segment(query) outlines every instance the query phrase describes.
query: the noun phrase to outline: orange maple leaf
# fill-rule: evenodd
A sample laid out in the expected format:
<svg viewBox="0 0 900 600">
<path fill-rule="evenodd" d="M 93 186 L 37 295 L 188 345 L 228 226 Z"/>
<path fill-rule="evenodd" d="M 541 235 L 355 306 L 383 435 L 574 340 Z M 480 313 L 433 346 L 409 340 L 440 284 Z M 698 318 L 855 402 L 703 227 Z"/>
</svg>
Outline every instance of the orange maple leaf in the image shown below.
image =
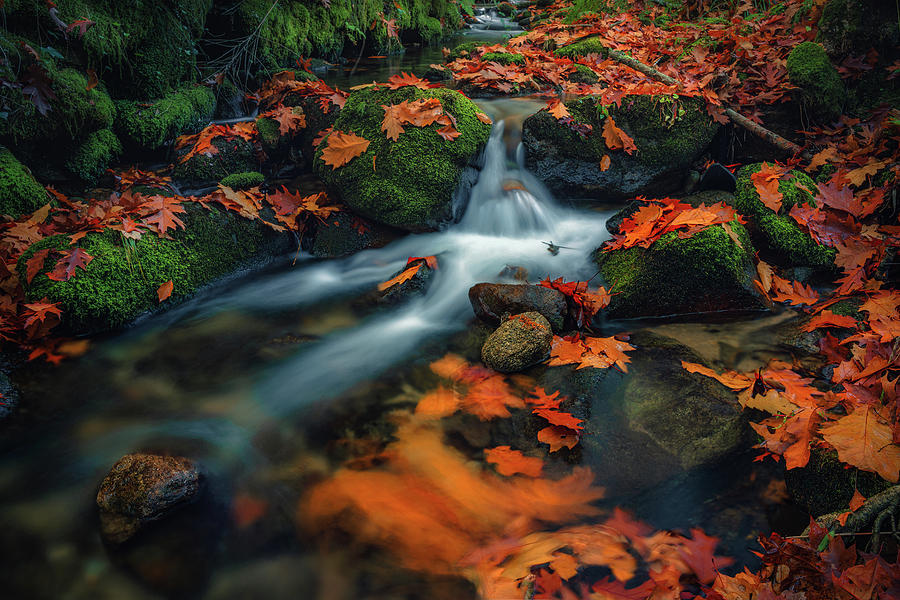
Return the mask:
<svg viewBox="0 0 900 600">
<path fill-rule="evenodd" d="M 349 163 L 350 161 L 364 153 L 369 148 L 370 141 L 353 133 L 347 133 L 337 130 L 333 130 L 327 139 L 327 145 L 322 151 L 321 157 L 324 163 L 331 166 L 335 169 Z"/>
<path fill-rule="evenodd" d="M 887 421 L 880 416 L 873 407 L 859 407 L 851 413 L 821 427 L 823 439 L 836 449 L 841 461 L 864 470 L 877 473 L 886 480 L 896 484 L 900 478 L 900 446 L 893 443 L 891 428 Z"/>
<path fill-rule="evenodd" d="M 497 472 L 502 475 L 511 476 L 520 473 L 529 477 L 540 477 L 543 469 L 543 462 L 540 458 L 534 457 L 528 457 L 518 450 L 514 450 L 509 446 L 499 446 L 494 448 L 484 450 L 485 455 L 487 462 L 495 464 Z"/>
<path fill-rule="evenodd" d="M 409 280 L 417 274 L 423 263 L 419 263 L 408 267 L 394 277 L 384 282 L 380 283 L 377 287 L 378 291 L 384 291 L 391 287 L 400 284 Z"/>
</svg>

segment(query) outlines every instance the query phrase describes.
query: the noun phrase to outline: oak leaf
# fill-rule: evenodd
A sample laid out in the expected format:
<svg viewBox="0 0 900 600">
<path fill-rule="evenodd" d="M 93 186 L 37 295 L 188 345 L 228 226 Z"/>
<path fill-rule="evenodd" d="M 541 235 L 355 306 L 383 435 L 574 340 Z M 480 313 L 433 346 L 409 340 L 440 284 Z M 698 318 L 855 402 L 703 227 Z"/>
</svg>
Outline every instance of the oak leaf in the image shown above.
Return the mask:
<svg viewBox="0 0 900 600">
<path fill-rule="evenodd" d="M 496 465 L 496 471 L 502 475 L 510 476 L 520 473 L 529 477 L 540 477 L 543 469 L 543 461 L 539 458 L 525 456 L 520 450 L 514 450 L 509 446 L 500 446 L 493 448 L 484 450 L 487 462 L 491 463 Z"/>
<path fill-rule="evenodd" d="M 893 443 L 890 425 L 871 407 L 859 407 L 849 414 L 821 427 L 822 438 L 836 449 L 840 460 L 863 470 L 877 473 L 886 480 L 896 484 L 900 478 L 900 446 Z"/>
<path fill-rule="evenodd" d="M 634 140 L 626 133 L 616 125 L 612 116 L 607 116 L 604 122 L 602 133 L 605 142 L 608 148 L 612 150 L 622 149 L 629 155 L 634 153 L 637 149 Z"/>
<path fill-rule="evenodd" d="M 347 164 L 352 160 L 364 153 L 369 148 L 370 141 L 353 133 L 347 133 L 337 130 L 333 130 L 327 139 L 327 145 L 322 151 L 322 159 L 324 163 L 331 166 L 335 169 Z"/>
<path fill-rule="evenodd" d="M 77 268 L 86 269 L 88 264 L 92 261 L 93 257 L 80 247 L 62 251 L 63 255 L 56 264 L 52 272 L 48 273 L 48 278 L 52 280 L 62 282 L 68 280 L 76 274 Z"/>
</svg>

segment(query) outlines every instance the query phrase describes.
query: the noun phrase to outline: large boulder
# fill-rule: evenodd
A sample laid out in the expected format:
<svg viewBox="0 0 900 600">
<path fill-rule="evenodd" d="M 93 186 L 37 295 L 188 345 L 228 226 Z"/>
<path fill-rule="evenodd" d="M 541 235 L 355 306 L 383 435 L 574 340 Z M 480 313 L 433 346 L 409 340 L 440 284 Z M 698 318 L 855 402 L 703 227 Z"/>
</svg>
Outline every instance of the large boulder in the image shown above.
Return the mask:
<svg viewBox="0 0 900 600">
<path fill-rule="evenodd" d="M 201 490 L 203 476 L 194 462 L 187 458 L 146 454 L 129 454 L 120 459 L 112 468 L 102 482 L 98 491 L 96 501 L 100 511 L 101 532 L 105 540 L 118 545 L 128 540 L 149 523 L 163 519 L 177 508 L 192 501 Z"/>
<path fill-rule="evenodd" d="M 565 295 L 558 290 L 530 284 L 509 284 L 479 283 L 470 288 L 468 296 L 476 316 L 480 319 L 489 323 L 498 324 L 507 316 L 527 312 L 537 312 L 547 319 L 555 332 L 563 331 L 568 309 Z"/>
<path fill-rule="evenodd" d="M 565 103 L 572 120 L 566 122 L 556 119 L 545 109 L 526 119 L 523 126 L 523 140 L 526 150 L 526 164 L 556 195 L 581 199 L 620 199 L 641 195 L 661 195 L 681 188 L 690 165 L 706 151 L 719 127 L 706 112 L 704 104 L 697 99 L 662 95 L 631 95 L 621 99 L 620 105 L 603 106 L 596 97 L 581 98 Z M 622 150 L 610 150 L 604 141 L 603 128 L 607 117 L 612 117 L 616 125 L 634 140 L 637 150 L 631 155 Z M 610 164 L 606 170 L 601 170 L 600 163 L 605 156 L 609 156 Z"/>
<path fill-rule="evenodd" d="M 783 194 L 782 208 L 777 214 L 762 202 L 751 176 L 762 168 L 762 162 L 744 166 L 737 174 L 737 187 L 733 205 L 737 211 L 749 219 L 749 231 L 754 243 L 761 252 L 766 260 L 785 268 L 805 267 L 818 271 L 831 272 L 834 268 L 835 250 L 817 243 L 788 213 L 794 205 L 816 205 L 813 195 L 817 188 L 815 182 L 801 171 L 790 171 L 789 176 L 780 180 L 778 190 Z"/>
<path fill-rule="evenodd" d="M 601 247 L 594 255 L 605 284 L 614 291 L 606 315 L 613 318 L 624 318 L 732 310 L 755 310 L 763 307 L 763 301 L 752 285 L 755 278 L 754 249 L 745 228 L 735 220 L 728 224 L 737 237 L 737 242 L 722 225 L 713 225 L 683 240 L 676 231 L 665 234 L 648 248 L 632 247 L 624 249 L 606 250 Z"/>
<path fill-rule="evenodd" d="M 206 86 L 186 86 L 170 92 L 156 102 L 141 102 L 124 100 L 116 102 L 117 113 L 115 123 L 115 129 L 125 146 L 130 149 L 151 150 L 159 148 L 182 135 L 196 133 L 208 124 L 213 117 L 216 107 L 216 95 Z"/>
<path fill-rule="evenodd" d="M 588 384 L 582 391 L 566 390 L 589 403 L 588 434 L 581 438 L 583 462 L 591 466 L 613 494 L 629 494 L 655 489 L 663 482 L 677 478 L 692 470 L 720 464 L 735 453 L 750 447 L 753 443 L 750 429 L 733 392 L 715 380 L 685 371 L 681 361 L 705 363 L 697 353 L 673 339 L 641 331 L 628 340 L 636 349 L 629 352 L 628 373 L 622 373 L 615 369 L 580 369 L 571 374 L 577 375 L 585 371 L 596 371 L 605 376 L 582 380 Z"/>
<path fill-rule="evenodd" d="M 487 338 L 482 348 L 482 361 L 490 368 L 503 373 L 518 372 L 543 360 L 549 353 L 553 336 L 550 324 L 542 315 L 536 312 L 529 312 L 512 316 Z"/>
<path fill-rule="evenodd" d="M 351 93 L 334 124 L 334 130 L 357 135 L 369 141 L 367 150 L 343 166 L 335 168 L 322 160 L 322 153 L 330 137 L 319 146 L 314 163 L 314 170 L 343 201 L 356 212 L 379 223 L 412 231 L 435 229 L 459 216 L 469 189 L 476 179 L 474 168 L 489 137 L 491 126 L 479 119 L 480 110 L 473 102 L 458 92 L 445 89 L 424 90 L 409 86 L 394 90 L 374 86 Z M 381 126 L 386 114 L 382 107 L 427 98 L 438 98 L 444 111 L 454 118 L 459 137 L 448 141 L 438 134 L 439 124 L 420 127 L 405 125 L 396 142 L 388 139 Z"/>
</svg>

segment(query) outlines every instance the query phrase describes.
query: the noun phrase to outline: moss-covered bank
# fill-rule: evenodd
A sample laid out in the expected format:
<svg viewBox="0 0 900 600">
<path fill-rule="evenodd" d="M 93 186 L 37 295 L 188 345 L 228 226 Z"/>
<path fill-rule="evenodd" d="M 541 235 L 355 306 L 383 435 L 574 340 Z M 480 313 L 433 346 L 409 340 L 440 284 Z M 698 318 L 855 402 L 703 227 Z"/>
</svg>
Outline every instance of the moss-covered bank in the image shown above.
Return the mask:
<svg viewBox="0 0 900 600">
<path fill-rule="evenodd" d="M 788 56 L 787 65 L 790 82 L 798 88 L 801 101 L 819 121 L 829 122 L 836 120 L 841 114 L 845 97 L 844 86 L 836 69 L 831 63 L 822 46 L 813 42 L 803 42 L 795 47 Z"/>
<path fill-rule="evenodd" d="M 170 279 L 174 284 L 173 299 L 184 298 L 192 294 L 198 287 L 234 270 L 243 262 L 260 255 L 283 250 L 282 244 L 287 238 L 277 236 L 258 222 L 246 220 L 217 208 L 206 210 L 196 205 L 187 205 L 187 214 L 180 215 L 186 227 L 175 232 L 170 239 L 163 239 L 152 233 L 144 233 L 139 240 L 133 241 L 112 230 L 89 234 L 76 243 L 93 257 L 85 270 L 79 269 L 75 276 L 64 282 L 51 281 L 45 273 L 56 263 L 52 254 L 45 262 L 44 271 L 36 276 L 30 284 L 25 282 L 25 263 L 37 251 L 44 248 L 70 248 L 69 236 L 64 235 L 51 236 L 33 245 L 18 261 L 18 272 L 29 300 L 47 299 L 61 304 L 66 324 L 79 333 L 102 331 L 124 325 L 143 313 L 158 306 L 157 288 Z"/>
<path fill-rule="evenodd" d="M 122 140 L 127 146 L 151 150 L 162 147 L 165 143 L 185 134 L 195 133 L 207 125 L 212 118 L 216 107 L 216 96 L 210 88 L 201 86 L 186 86 L 168 93 L 158 101 L 150 103 L 124 100 L 116 103 L 117 113 L 115 127 Z"/>
<path fill-rule="evenodd" d="M 0 214 L 16 217 L 32 212 L 48 202 L 49 198 L 43 187 L 35 180 L 30 171 L 19 162 L 9 149 L 0 146 Z"/>
<path fill-rule="evenodd" d="M 454 218 L 454 197 L 461 185 L 465 185 L 464 171 L 476 158 L 489 137 L 491 126 L 478 119 L 479 109 L 472 101 L 456 91 L 441 89 L 422 90 L 414 87 L 404 87 L 398 90 L 371 88 L 355 91 L 349 98 L 334 124 L 334 129 L 363 137 L 370 142 L 367 151 L 336 170 L 321 160 L 322 145 L 317 153 L 314 165 L 315 172 L 355 211 L 380 223 L 409 230 L 423 230 L 433 228 Z M 437 132 L 438 124 L 422 127 L 407 125 L 396 141 L 388 140 L 381 128 L 384 117 L 383 106 L 426 98 L 438 98 L 445 111 L 455 118 L 459 137 L 451 141 L 443 139 Z"/>
</svg>

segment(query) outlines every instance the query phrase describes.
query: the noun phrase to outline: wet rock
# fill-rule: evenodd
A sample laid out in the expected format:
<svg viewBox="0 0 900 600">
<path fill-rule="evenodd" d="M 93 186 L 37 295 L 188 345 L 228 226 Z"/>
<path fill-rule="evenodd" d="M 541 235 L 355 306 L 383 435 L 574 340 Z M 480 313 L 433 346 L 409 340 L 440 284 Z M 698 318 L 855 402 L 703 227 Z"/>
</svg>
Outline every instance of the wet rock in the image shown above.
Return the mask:
<svg viewBox="0 0 900 600">
<path fill-rule="evenodd" d="M 317 224 L 313 246 L 311 251 L 314 256 L 321 257 L 339 257 L 349 255 L 364 249 L 382 247 L 404 233 L 368 220 L 345 211 L 341 211 L 332 215 L 324 222 Z"/>
<path fill-rule="evenodd" d="M 553 330 L 558 332 L 563 329 L 567 312 L 566 296 L 557 290 L 535 285 L 480 283 L 470 287 L 468 295 L 476 316 L 480 319 L 497 325 L 509 315 L 530 312 L 540 313 L 551 325 Z"/>
<path fill-rule="evenodd" d="M 371 298 L 377 304 L 394 304 L 405 301 L 411 297 L 424 294 L 434 274 L 434 270 L 428 266 L 426 259 L 417 259 L 392 275 L 392 279 L 402 273 L 407 269 L 418 264 L 420 269 L 410 278 L 385 289 L 376 291 Z"/>
<path fill-rule="evenodd" d="M 613 296 L 605 314 L 613 318 L 628 318 L 642 316 L 660 316 L 703 312 L 759 310 L 764 307 L 764 302 L 754 287 L 755 271 L 752 243 L 744 228 L 735 221 L 729 224 L 741 243 L 736 242 L 721 225 L 711 226 L 683 240 L 674 232 L 668 233 L 647 248 L 634 247 L 607 251 L 602 248 L 596 252 L 595 258 L 607 288 L 613 286 L 618 293 Z"/>
<path fill-rule="evenodd" d="M 527 118 L 522 126 L 527 167 L 557 195 L 580 199 L 622 199 L 639 195 L 661 195 L 680 189 L 691 164 L 705 152 L 718 129 L 700 101 L 669 96 L 643 96 L 633 95 L 624 97 L 620 105 L 602 106 L 596 97 L 582 98 L 565 103 L 573 119 L 568 123 L 561 122 L 543 110 Z M 616 125 L 634 140 L 637 150 L 632 154 L 607 148 L 602 132 L 608 115 L 613 117 Z M 610 157 L 610 167 L 604 171 L 598 167 L 604 156 Z"/>
<path fill-rule="evenodd" d="M 591 465 L 613 493 L 629 494 L 643 491 L 695 468 L 719 463 L 737 451 L 752 444 L 742 411 L 732 392 L 714 380 L 690 373 L 681 367 L 681 361 L 704 363 L 703 359 L 689 348 L 670 338 L 640 331 L 628 341 L 637 349 L 628 353 L 631 358 L 627 374 L 608 368 L 606 376 L 584 390 L 590 405 L 591 417 L 581 442 L 584 447 L 584 462 Z"/>
<path fill-rule="evenodd" d="M 5 372 L 0 371 L 0 421 L 12 415 L 18 406 L 19 402 L 19 393 L 16 387 Z"/>
<path fill-rule="evenodd" d="M 101 484 L 96 499 L 100 512 L 101 533 L 107 542 L 119 544 L 127 541 L 149 523 L 163 519 L 177 508 L 192 501 L 200 491 L 204 477 L 194 462 L 187 458 L 144 454 L 129 454 L 120 459 L 112 468 Z"/>
<path fill-rule="evenodd" d="M 482 360 L 489 367 L 497 371 L 507 373 L 520 371 L 543 360 L 549 352 L 552 340 L 552 329 L 549 321 L 538 312 L 528 312 L 513 316 L 488 337 L 482 349 Z"/>
<path fill-rule="evenodd" d="M 785 480 L 788 491 L 795 502 L 810 514 L 817 517 L 832 512 L 844 509 L 848 506 L 856 488 L 866 499 L 889 488 L 891 484 L 876 474 L 859 470 L 849 469 L 839 460 L 836 452 L 812 449 L 808 464 L 804 467 L 785 470 Z"/>
</svg>

